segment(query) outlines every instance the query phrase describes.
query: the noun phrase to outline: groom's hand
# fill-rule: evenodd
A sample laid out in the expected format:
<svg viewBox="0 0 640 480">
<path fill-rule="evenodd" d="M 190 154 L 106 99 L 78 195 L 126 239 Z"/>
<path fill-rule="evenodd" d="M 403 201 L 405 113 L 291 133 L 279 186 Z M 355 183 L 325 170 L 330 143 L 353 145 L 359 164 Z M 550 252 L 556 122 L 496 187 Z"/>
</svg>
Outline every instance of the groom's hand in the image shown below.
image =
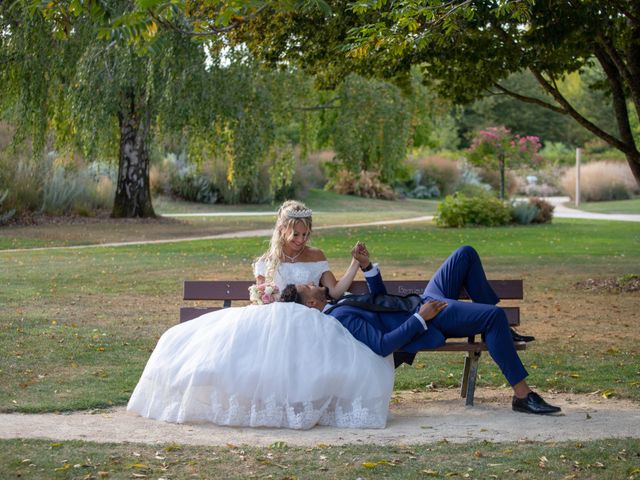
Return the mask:
<svg viewBox="0 0 640 480">
<path fill-rule="evenodd" d="M 436 300 L 430 300 L 422 305 L 418 313 L 425 321 L 431 320 L 447 306 L 447 302 Z"/>
<path fill-rule="evenodd" d="M 351 251 L 353 257 L 359 264 L 362 269 L 366 268 L 370 263 L 369 253 L 364 243 L 358 241 Z"/>
</svg>

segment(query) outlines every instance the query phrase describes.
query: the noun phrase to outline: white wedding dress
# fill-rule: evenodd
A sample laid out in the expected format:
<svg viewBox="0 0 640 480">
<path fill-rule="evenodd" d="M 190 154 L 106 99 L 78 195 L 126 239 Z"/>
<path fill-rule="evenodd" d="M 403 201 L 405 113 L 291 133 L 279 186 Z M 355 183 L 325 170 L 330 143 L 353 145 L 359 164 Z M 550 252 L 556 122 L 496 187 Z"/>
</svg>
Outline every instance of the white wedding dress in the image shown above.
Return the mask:
<svg viewBox="0 0 640 480">
<path fill-rule="evenodd" d="M 393 357 L 382 358 L 358 341 L 334 318 L 300 305 L 289 303 L 274 303 L 267 305 L 229 308 L 210 313 L 173 327 L 163 334 L 149 360 L 129 402 L 127 409 L 146 417 L 172 422 L 211 422 L 220 425 L 306 429 L 318 424 L 349 428 L 385 428 L 394 379 Z M 308 271 L 310 266 L 299 262 L 295 268 Z"/>
<path fill-rule="evenodd" d="M 328 261 L 324 261 L 290 263 L 280 263 L 275 273 L 273 281 L 281 291 L 289 284 L 307 284 L 312 283 L 318 286 L 323 273 L 330 270 Z M 268 264 L 263 260 L 258 260 L 253 265 L 255 278 L 259 275 L 264 277 L 266 276 Z"/>
</svg>

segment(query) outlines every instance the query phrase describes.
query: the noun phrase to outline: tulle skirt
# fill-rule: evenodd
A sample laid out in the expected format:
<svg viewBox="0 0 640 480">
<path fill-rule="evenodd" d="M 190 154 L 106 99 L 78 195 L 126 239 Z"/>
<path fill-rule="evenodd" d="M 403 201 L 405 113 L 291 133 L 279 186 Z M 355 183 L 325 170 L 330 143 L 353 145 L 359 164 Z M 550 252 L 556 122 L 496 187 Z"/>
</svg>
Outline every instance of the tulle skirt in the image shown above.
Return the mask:
<svg viewBox="0 0 640 480">
<path fill-rule="evenodd" d="M 358 341 L 334 318 L 300 305 L 289 303 L 274 303 L 267 305 L 229 308 L 210 313 L 171 328 L 162 335 L 146 366 L 126 409 L 146 417 L 172 422 L 211 422 L 219 425 L 305 429 L 318 425 L 329 425 L 348 428 L 385 428 L 394 378 L 393 357 L 382 358 Z"/>
</svg>

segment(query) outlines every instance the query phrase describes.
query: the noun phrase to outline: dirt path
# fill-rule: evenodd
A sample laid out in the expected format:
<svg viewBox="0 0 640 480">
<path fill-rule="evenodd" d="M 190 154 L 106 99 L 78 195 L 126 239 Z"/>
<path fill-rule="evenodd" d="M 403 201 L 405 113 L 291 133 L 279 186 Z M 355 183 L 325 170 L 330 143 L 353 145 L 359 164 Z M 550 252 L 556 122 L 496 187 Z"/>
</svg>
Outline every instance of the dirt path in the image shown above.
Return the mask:
<svg viewBox="0 0 640 480">
<path fill-rule="evenodd" d="M 181 444 L 204 445 L 248 444 L 258 446 L 267 446 L 280 440 L 290 445 L 311 446 L 319 444 L 335 445 L 352 443 L 381 444 L 408 444 L 438 442 L 444 440 L 457 443 L 486 440 L 495 442 L 585 440 L 619 437 L 640 438 L 640 406 L 630 401 L 603 398 L 598 395 L 545 394 L 545 398 L 563 408 L 563 414 L 556 416 L 540 416 L 516 413 L 510 409 L 510 395 L 507 389 L 479 389 L 476 393 L 476 406 L 465 407 L 456 390 L 446 390 L 434 392 L 401 392 L 394 396 L 387 428 L 378 430 L 341 429 L 330 427 L 318 427 L 305 431 L 280 429 L 219 427 L 211 424 L 172 424 L 146 419 L 127 413 L 123 407 L 105 411 L 34 415 L 16 414 L 0 414 L 0 438 L 42 438 L 60 441 L 72 439 L 99 442 L 177 443 Z"/>
</svg>

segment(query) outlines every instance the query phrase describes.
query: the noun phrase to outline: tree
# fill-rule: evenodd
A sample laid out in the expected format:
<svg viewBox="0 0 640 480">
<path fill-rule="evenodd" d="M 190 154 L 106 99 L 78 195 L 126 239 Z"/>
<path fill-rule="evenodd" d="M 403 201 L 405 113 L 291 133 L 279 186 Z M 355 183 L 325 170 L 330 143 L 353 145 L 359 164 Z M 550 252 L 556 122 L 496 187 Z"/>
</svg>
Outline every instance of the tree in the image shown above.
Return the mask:
<svg viewBox="0 0 640 480">
<path fill-rule="evenodd" d="M 402 98 L 399 89 L 385 82 L 368 80 L 355 75 L 346 78 L 338 90 L 340 101 L 337 118 L 334 125 L 333 144 L 340 167 L 357 174 L 362 171 L 379 173 L 382 182 L 389 183 L 393 180 L 399 166 L 406 155 L 410 115 L 408 102 Z"/>
<path fill-rule="evenodd" d="M 537 1 L 523 0 L 500 2 L 493 0 L 407 0 L 400 2 L 349 2 L 334 0 L 320 6 L 329 5 L 330 15 L 324 9 L 288 10 L 276 7 L 257 9 L 255 18 L 243 24 L 237 38 L 247 43 L 259 57 L 276 65 L 284 61 L 293 62 L 318 75 L 319 81 L 334 85 L 351 72 L 394 79 L 407 75 L 413 66 L 421 66 L 425 76 L 440 94 L 463 105 L 486 95 L 508 95 L 520 101 L 539 106 L 569 117 L 590 132 L 625 154 L 636 181 L 640 184 L 640 152 L 631 127 L 634 118 L 629 109 L 640 115 L 640 3 L 634 0 Z M 595 68 L 602 72 L 602 79 L 594 79 L 589 88 L 602 91 L 609 98 L 617 131 L 612 131 L 599 124 L 563 90 L 561 81 L 566 75 Z M 530 71 L 545 94 L 541 97 L 510 89 L 505 81 L 512 73 Z"/>
<path fill-rule="evenodd" d="M 154 217 L 149 185 L 149 143 L 155 129 L 198 121 L 197 98 L 191 93 L 200 90 L 205 80 L 205 51 L 189 38 L 168 32 L 157 35 L 153 44 L 142 49 L 116 38 L 107 38 L 100 32 L 103 24 L 133 8 L 130 0 L 107 0 L 100 2 L 88 2 L 93 10 L 86 12 L 78 1 L 50 3 L 39 9 L 31 9 L 25 0 L 2 5 L 3 50 L 7 59 L 7 69 L 3 68 L 2 89 L 12 94 L 15 113 L 22 133 L 31 132 L 38 147 L 42 147 L 46 133 L 51 129 L 56 133 L 56 144 L 80 146 L 88 156 L 102 155 L 113 158 L 118 151 L 118 174 L 112 217 Z"/>
<path fill-rule="evenodd" d="M 488 95 L 464 107 L 464 113 L 460 119 L 462 131 L 474 136 L 478 129 L 493 125 L 504 125 L 514 133 L 534 135 L 546 142 L 559 142 L 570 147 L 581 147 L 588 141 L 593 139 L 593 135 L 567 116 L 555 112 L 538 105 L 522 102 L 506 94 L 500 95 Z M 589 89 L 587 85 L 596 75 L 593 69 L 582 74 L 575 73 L 567 76 L 560 84 L 562 90 L 574 105 L 579 106 L 589 120 L 603 127 L 608 131 L 615 131 L 616 127 L 609 99 L 603 97 L 602 92 Z M 531 73 L 527 71 L 510 75 L 503 83 L 508 89 L 541 99 L 545 98 L 544 92 Z M 471 138 L 465 139 L 470 142 Z"/>
<path fill-rule="evenodd" d="M 541 146 L 538 138 L 534 136 L 527 136 L 513 135 L 509 129 L 502 127 L 491 127 L 480 131 L 473 141 L 469 149 L 468 158 L 471 162 L 477 165 L 497 165 L 500 175 L 500 199 L 505 200 L 505 171 L 508 161 L 511 166 L 523 162 L 535 163 L 538 159 L 537 153 Z"/>
<path fill-rule="evenodd" d="M 37 152 L 41 152 L 47 132 L 54 132 L 56 146 L 81 149 L 86 156 L 118 160 L 118 181 L 112 217 L 146 217 L 154 215 L 149 186 L 150 144 L 164 137 L 183 137 L 193 160 L 201 160 L 207 155 L 218 154 L 227 164 L 227 173 L 220 181 L 229 182 L 229 201 L 255 202 L 262 199 L 260 165 L 269 159 L 279 179 L 275 189 L 290 181 L 291 154 L 279 155 L 271 147 L 280 140 L 276 130 L 279 124 L 301 117 L 285 110 L 308 90 L 308 83 L 294 82 L 295 72 L 263 72 L 246 50 L 229 48 L 223 37 L 225 29 L 203 38 L 182 32 L 179 28 L 161 28 L 162 19 L 136 14 L 134 0 L 67 1 L 49 2 L 19 0 L 10 4 L 0 3 L 0 60 L 4 64 L 0 74 L 1 108 L 18 121 L 19 133 L 24 138 L 28 133 L 34 138 Z M 172 20 L 182 26 L 180 10 L 172 9 Z"/>
<path fill-rule="evenodd" d="M 572 118 L 590 132 L 625 154 L 636 181 L 640 184 L 640 152 L 631 128 L 629 108 L 640 114 L 640 4 L 634 0 L 538 1 L 495 2 L 490 0 L 428 1 L 409 0 L 401 3 L 360 3 L 355 8 L 363 17 L 350 31 L 350 55 L 363 59 L 365 65 L 384 65 L 384 71 L 394 74 L 407 69 L 407 65 L 420 64 L 441 93 L 459 102 L 467 102 L 488 93 L 509 95 L 521 101 L 540 106 Z M 609 131 L 588 118 L 561 88 L 561 80 L 569 73 L 580 72 L 596 66 L 601 70 L 604 79 L 591 83 L 590 88 L 603 91 L 609 96 L 618 132 Z M 511 72 L 530 71 L 547 96 L 543 99 L 512 90 L 503 83 Z"/>
</svg>

